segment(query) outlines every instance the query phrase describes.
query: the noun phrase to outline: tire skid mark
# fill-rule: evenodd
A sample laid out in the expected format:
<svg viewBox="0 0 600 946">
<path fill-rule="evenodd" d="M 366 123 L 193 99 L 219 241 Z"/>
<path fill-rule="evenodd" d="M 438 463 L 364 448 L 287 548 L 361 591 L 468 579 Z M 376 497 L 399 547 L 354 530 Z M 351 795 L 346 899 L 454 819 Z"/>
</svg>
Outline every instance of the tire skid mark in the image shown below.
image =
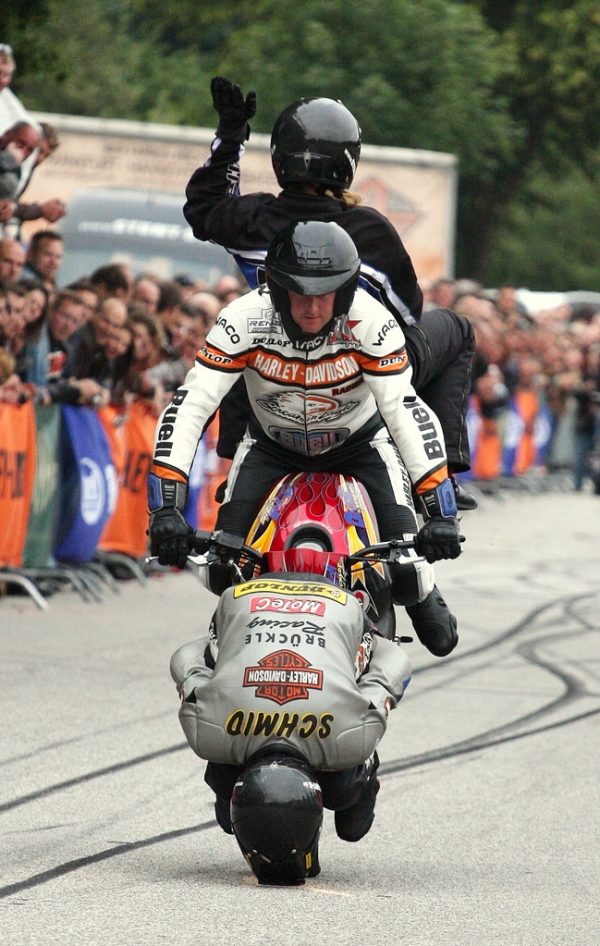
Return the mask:
<svg viewBox="0 0 600 946">
<path fill-rule="evenodd" d="M 27 752 L 2 759 L 0 759 L 0 767 L 33 758 L 38 758 L 41 753 L 50 751 L 95 737 L 116 732 L 122 729 L 127 729 L 140 724 L 138 719 L 105 727 L 81 733 L 75 736 L 49 743 Z M 172 711 L 162 711 L 164 712 L 149 715 L 144 718 L 145 723 L 172 716 Z"/>
<path fill-rule="evenodd" d="M 599 707 L 539 726 L 515 732 L 526 724 L 544 719 L 558 709 L 566 708 L 586 697 L 598 698 L 596 694 L 589 692 L 586 686 L 575 673 L 541 656 L 538 651 L 542 645 L 546 645 L 553 637 L 560 640 L 581 635 L 581 630 L 555 633 L 552 637 L 541 636 L 531 641 L 526 641 L 516 646 L 516 652 L 527 661 L 547 671 L 560 680 L 564 688 L 563 692 L 560 696 L 512 721 L 478 734 L 468 739 L 444 747 L 383 764 L 380 769 L 382 775 L 392 774 L 421 765 L 472 752 L 546 732 L 583 720 L 600 713 Z"/>
<path fill-rule="evenodd" d="M 561 632 L 551 636 L 541 636 L 532 641 L 525 642 L 517 646 L 512 653 L 518 653 L 524 660 L 545 670 L 560 680 L 564 687 L 564 692 L 559 696 L 511 721 L 480 734 L 477 738 L 485 738 L 496 735 L 545 717 L 557 709 L 568 705 L 572 702 L 586 696 L 594 697 L 598 695 L 590 691 L 575 673 L 562 667 L 558 667 L 549 660 L 541 657 L 537 652 L 538 646 L 545 645 L 554 637 L 558 640 L 564 640 L 570 636 L 575 637 L 580 635 L 582 631 L 578 630 L 567 633 Z M 485 664 L 480 664 L 471 671 L 455 674 L 444 682 L 444 686 L 465 678 L 470 672 L 478 672 L 490 666 L 493 662 Z"/>
<path fill-rule="evenodd" d="M 218 825 L 215 819 L 202 824 L 174 830 L 148 838 L 133 842 L 126 842 L 100 852 L 68 861 L 18 882 L 0 888 L 0 899 L 4 899 L 24 890 L 33 888 L 59 878 L 75 871 L 111 858 L 167 841 L 206 830 Z"/>
<path fill-rule="evenodd" d="M 429 663 L 418 670 L 419 674 L 442 669 L 450 664 L 461 662 L 468 658 L 480 653 L 484 653 L 515 637 L 528 628 L 543 614 L 560 605 L 564 610 L 590 597 L 596 597 L 597 592 L 587 592 L 556 599 L 533 609 L 526 614 L 524 618 L 515 625 L 486 642 L 463 651 L 457 654 L 453 654 L 441 661 Z M 554 626 L 554 622 L 548 626 Z"/>
<path fill-rule="evenodd" d="M 456 664 L 478 654 L 485 653 L 515 637 L 527 628 L 543 614 L 558 605 L 567 608 L 589 597 L 593 597 L 597 593 L 591 592 L 559 598 L 533 609 L 518 623 L 489 641 L 458 654 L 450 656 L 443 661 L 427 664 L 418 670 L 419 676 L 441 669 L 445 669 L 451 664 Z M 187 748 L 187 743 L 179 743 L 169 747 L 102 768 L 21 796 L 0 805 L 0 813 L 7 811 L 47 796 L 116 772 L 145 763 Z M 520 721 L 514 721 L 509 724 L 512 729 Z"/>
<path fill-rule="evenodd" d="M 600 631 L 600 623 L 596 622 L 592 623 L 585 617 L 579 614 L 577 610 L 577 606 L 580 602 L 576 600 L 566 605 L 566 610 L 568 614 L 583 625 L 587 629 L 591 631 Z"/>
<path fill-rule="evenodd" d="M 589 718 L 600 714 L 600 707 L 573 716 L 521 732 L 509 734 L 495 738 L 488 739 L 484 733 L 463 742 L 389 763 L 381 765 L 379 771 L 383 776 L 396 774 L 402 771 L 450 758 L 494 747 L 502 744 L 527 738 L 563 727 Z"/>
<path fill-rule="evenodd" d="M 157 750 L 128 760 L 105 767 L 65 781 L 48 786 L 43 789 L 20 796 L 10 801 L 0 804 L 0 813 L 4 812 L 63 790 L 133 767 L 182 750 L 187 747 L 187 743 L 180 743 L 161 750 Z"/>
<path fill-rule="evenodd" d="M 0 899 L 4 899 L 27 889 L 31 889 L 96 863 L 159 843 L 213 828 L 219 826 L 214 819 L 196 826 L 178 829 L 135 842 L 125 843 L 95 854 L 68 861 L 18 882 L 0 888 Z M 411 768 L 456 756 L 461 755 L 539 734 L 600 714 L 600 707 L 573 717 L 523 732 L 489 740 L 482 740 L 479 736 L 467 743 L 407 758 L 397 763 L 389 763 L 381 766 L 380 770 L 381 776 L 390 776 Z"/>
<path fill-rule="evenodd" d="M 452 665 L 459 665 L 467 658 L 475 656 L 488 654 L 525 630 L 531 630 L 531 626 L 535 623 L 537 629 L 550 628 L 556 628 L 557 618 L 549 617 L 543 623 L 539 619 L 542 614 L 558 606 L 564 611 L 570 603 L 574 605 L 593 595 L 587 594 L 575 596 L 571 603 L 571 599 L 558 599 L 531 611 L 518 624 L 484 643 L 459 653 L 455 653 L 441 661 L 437 660 L 418 668 L 414 673 L 415 680 L 420 679 L 423 674 L 433 671 L 445 670 Z M 493 655 L 489 660 L 465 669 L 457 667 L 455 672 L 449 674 L 441 684 L 432 683 L 420 689 L 414 694 L 414 698 L 423 698 L 432 688 L 445 687 L 492 666 L 497 661 Z M 565 638 L 565 633 L 561 632 L 561 637 Z"/>
</svg>

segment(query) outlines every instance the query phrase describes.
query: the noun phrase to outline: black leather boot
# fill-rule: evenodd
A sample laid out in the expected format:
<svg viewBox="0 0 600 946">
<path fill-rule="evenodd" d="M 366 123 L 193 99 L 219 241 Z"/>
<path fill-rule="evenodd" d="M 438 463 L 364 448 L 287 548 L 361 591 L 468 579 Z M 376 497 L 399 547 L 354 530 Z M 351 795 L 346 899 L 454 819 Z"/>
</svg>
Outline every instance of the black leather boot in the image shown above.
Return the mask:
<svg viewBox="0 0 600 946">
<path fill-rule="evenodd" d="M 357 802 L 348 808 L 336 811 L 334 816 L 336 832 L 340 839 L 350 842 L 357 842 L 369 832 L 373 822 L 376 797 L 380 787 L 377 771 L 379 764 L 379 758 L 376 751 L 364 764 L 366 772 L 366 781 L 361 796 Z"/>
<path fill-rule="evenodd" d="M 217 796 L 215 802 L 215 816 L 219 825 L 225 833 L 233 835 L 233 831 L 230 814 L 230 800 L 221 796 Z"/>
<path fill-rule="evenodd" d="M 455 478 L 451 476 L 451 479 L 454 490 L 456 501 L 458 511 L 470 511 L 478 508 L 478 503 L 474 496 L 466 492 L 462 486 Z"/>
<path fill-rule="evenodd" d="M 446 656 L 452 651 L 458 642 L 457 621 L 455 617 L 449 610 L 439 590 L 435 586 L 426 599 L 413 606 L 406 607 L 406 611 L 411 619 L 415 631 L 421 643 L 435 656 Z"/>
</svg>

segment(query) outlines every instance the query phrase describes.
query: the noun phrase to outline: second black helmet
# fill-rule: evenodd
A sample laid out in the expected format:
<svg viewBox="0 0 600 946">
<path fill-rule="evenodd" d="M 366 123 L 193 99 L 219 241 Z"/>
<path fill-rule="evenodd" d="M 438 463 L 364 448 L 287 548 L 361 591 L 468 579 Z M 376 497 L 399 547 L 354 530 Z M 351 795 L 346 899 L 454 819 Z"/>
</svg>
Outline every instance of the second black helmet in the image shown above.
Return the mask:
<svg viewBox="0 0 600 946">
<path fill-rule="evenodd" d="M 352 114 L 340 101 L 319 97 L 298 100 L 283 110 L 275 122 L 271 139 L 271 154 L 274 171 L 280 186 L 296 182 L 316 183 L 339 191 L 349 187 L 354 177 L 360 156 L 361 132 L 358 122 Z"/>
</svg>

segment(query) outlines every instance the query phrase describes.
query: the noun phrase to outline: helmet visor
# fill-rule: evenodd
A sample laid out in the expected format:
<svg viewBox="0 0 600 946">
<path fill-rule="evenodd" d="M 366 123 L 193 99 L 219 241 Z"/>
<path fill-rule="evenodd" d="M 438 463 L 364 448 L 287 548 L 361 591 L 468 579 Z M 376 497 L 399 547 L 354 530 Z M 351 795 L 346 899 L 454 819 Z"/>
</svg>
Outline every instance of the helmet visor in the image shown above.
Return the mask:
<svg viewBox="0 0 600 946">
<path fill-rule="evenodd" d="M 305 267 L 303 272 L 283 272 L 272 265 L 269 268 L 269 276 L 282 288 L 304 295 L 322 296 L 335 291 L 343 287 L 355 277 L 355 271 L 345 270 L 320 274 L 316 271 L 308 274 Z"/>
</svg>

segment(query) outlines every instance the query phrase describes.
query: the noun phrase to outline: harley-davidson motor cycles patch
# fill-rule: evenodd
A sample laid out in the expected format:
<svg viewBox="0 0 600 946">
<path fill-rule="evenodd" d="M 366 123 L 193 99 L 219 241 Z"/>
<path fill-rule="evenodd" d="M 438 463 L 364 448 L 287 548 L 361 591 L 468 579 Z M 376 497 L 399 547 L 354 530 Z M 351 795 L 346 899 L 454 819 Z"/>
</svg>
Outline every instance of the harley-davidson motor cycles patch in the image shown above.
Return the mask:
<svg viewBox="0 0 600 946">
<path fill-rule="evenodd" d="M 268 655 L 260 659 L 257 666 L 245 668 L 243 683 L 244 687 L 256 687 L 256 697 L 271 700 L 280 705 L 296 700 L 308 699 L 310 689 L 323 690 L 323 671 L 312 666 L 309 660 L 297 653 L 284 649 Z"/>
</svg>

